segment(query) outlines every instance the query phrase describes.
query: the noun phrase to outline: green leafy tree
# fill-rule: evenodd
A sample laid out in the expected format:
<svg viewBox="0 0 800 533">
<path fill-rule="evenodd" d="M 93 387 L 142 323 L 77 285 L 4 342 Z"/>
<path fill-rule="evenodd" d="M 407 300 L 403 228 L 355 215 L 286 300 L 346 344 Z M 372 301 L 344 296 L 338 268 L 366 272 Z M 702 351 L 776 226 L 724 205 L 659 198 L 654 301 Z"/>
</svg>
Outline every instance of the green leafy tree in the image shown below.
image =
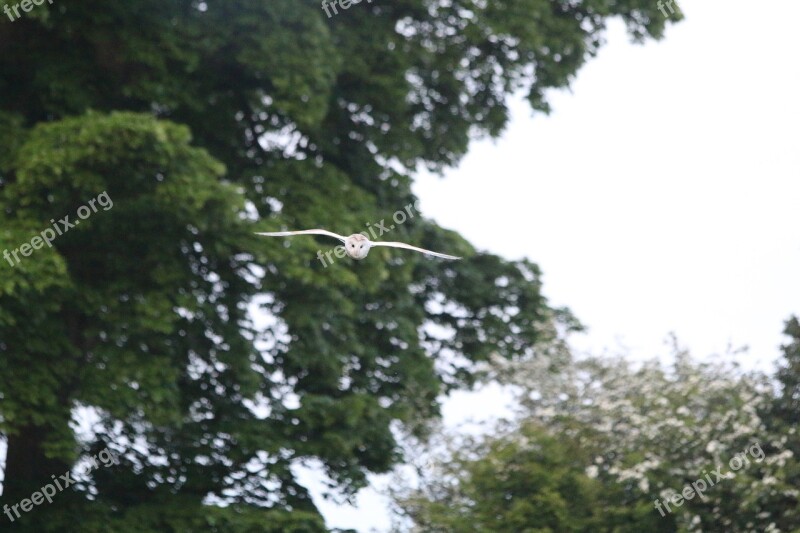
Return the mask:
<svg viewBox="0 0 800 533">
<path fill-rule="evenodd" d="M 797 425 L 800 421 L 800 322 L 797 317 L 791 317 L 785 324 L 784 334 L 790 339 L 782 347 L 783 356 L 775 375 L 778 385 L 778 392 L 772 404 L 764 408 L 764 416 L 770 429 L 776 433 L 784 435 L 785 447 L 792 453 L 794 460 L 786 464 L 786 483 L 793 489 L 779 492 L 775 495 L 774 504 L 771 510 L 777 527 L 782 531 L 800 532 L 800 493 L 797 489 L 800 484 L 800 438 Z"/>
<path fill-rule="evenodd" d="M 626 500 L 632 505 L 646 504 L 659 520 L 673 521 L 677 531 L 776 531 L 777 521 L 784 511 L 784 500 L 796 492 L 788 475 L 796 468 L 796 459 L 783 434 L 770 428 L 764 412 L 773 400 L 773 387 L 769 377 L 757 372 L 744 372 L 734 364 L 697 362 L 676 345 L 671 365 L 652 360 L 638 365 L 624 359 L 588 359 L 559 366 L 556 372 L 548 371 L 541 362 L 523 363 L 496 361 L 499 379 L 520 388 L 521 420 L 542 425 L 563 438 L 580 442 L 594 457 L 586 467 L 605 483 L 626 486 Z M 708 486 L 701 497 L 695 495 L 659 511 L 656 499 L 662 503 L 703 477 Z M 734 458 L 745 454 L 747 462 Z M 714 470 L 727 477 L 719 479 Z"/>
<path fill-rule="evenodd" d="M 565 87 L 578 68 L 598 50 L 607 18 L 622 16 L 634 38 L 660 37 L 667 21 L 650 1 L 569 3 L 540 0 L 506 0 L 488 3 L 410 0 L 362 3 L 328 20 L 317 2 L 294 0 L 141 1 L 117 3 L 91 1 L 46 3 L 15 21 L 0 21 L 0 246 L 13 249 L 105 190 L 115 205 L 95 215 L 17 265 L 4 265 L 0 290 L 0 429 L 7 442 L 3 503 L 14 503 L 105 445 L 116 451 L 121 464 L 89 474 L 76 488 L 16 524 L 37 531 L 74 528 L 80 518 L 82 531 L 222 530 L 227 531 L 317 530 L 324 525 L 291 466 L 307 459 L 320 459 L 336 490 L 348 495 L 365 485 L 367 472 L 386 472 L 399 458 L 395 425 L 420 435 L 440 392 L 474 382 L 474 364 L 495 352 L 512 359 L 531 355 L 530 346 L 543 342 L 552 322 L 571 327 L 569 314 L 546 305 L 537 266 L 476 253 L 467 242 L 417 213 L 393 230 L 392 237 L 466 256 L 464 263 L 447 264 L 387 249 L 375 250 L 363 264 L 344 259 L 324 269 L 315 255 L 332 244 L 311 239 L 254 240 L 254 229 L 325 227 L 343 234 L 358 231 L 414 203 L 410 175 L 421 164 L 438 170 L 459 160 L 474 136 L 499 134 L 508 119 L 507 95 L 522 89 L 535 109 L 547 110 L 546 89 Z M 88 411 L 94 423 L 90 435 L 76 435 L 75 421 Z M 273 320 L 269 327 L 255 327 L 247 310 L 260 309 Z"/>
<path fill-rule="evenodd" d="M 789 342 L 782 346 L 783 359 L 776 373 L 776 378 L 780 386 L 780 390 L 773 409 L 773 415 L 791 427 L 797 426 L 800 421 L 800 320 L 796 317 L 792 317 L 785 324 L 784 334 L 789 338 Z"/>
<path fill-rule="evenodd" d="M 466 439 L 438 435 L 439 459 L 432 472 L 424 470 L 416 486 L 409 482 L 394 496 L 398 509 L 410 521 L 411 531 L 663 531 L 776 532 L 797 530 L 796 487 L 797 457 L 791 448 L 793 438 L 770 426 L 766 413 L 773 400 L 771 379 L 761 373 L 744 373 L 734 365 L 694 362 L 684 350 L 676 350 L 674 362 L 668 365 L 653 361 L 636 365 L 624 359 L 597 359 L 571 360 L 561 351 L 529 361 L 516 362 L 494 359 L 494 376 L 518 393 L 520 419 L 497 429 L 501 436 Z M 693 490 L 684 497 L 672 500 L 687 487 Z M 791 355 L 794 342 L 785 349 Z"/>
<path fill-rule="evenodd" d="M 395 501 L 402 517 L 412 523 L 411 527 L 398 526 L 397 529 L 430 533 L 524 533 L 613 531 L 617 532 L 674 531 L 674 521 L 663 521 L 645 502 L 626 502 L 625 488 L 588 475 L 585 468 L 593 459 L 589 450 L 581 446 L 578 441 L 560 436 L 534 424 L 524 424 L 511 434 L 479 440 L 476 445 L 454 449 L 451 457 L 438 465 L 423 478 L 422 486 L 414 490 L 402 489 L 395 492 Z"/>
</svg>

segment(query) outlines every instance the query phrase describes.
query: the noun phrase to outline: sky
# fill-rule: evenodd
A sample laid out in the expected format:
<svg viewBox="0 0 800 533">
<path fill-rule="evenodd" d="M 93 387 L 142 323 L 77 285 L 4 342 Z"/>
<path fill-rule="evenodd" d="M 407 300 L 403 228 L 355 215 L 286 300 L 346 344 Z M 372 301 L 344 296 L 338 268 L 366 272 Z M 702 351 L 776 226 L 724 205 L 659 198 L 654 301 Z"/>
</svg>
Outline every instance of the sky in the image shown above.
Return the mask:
<svg viewBox="0 0 800 533">
<path fill-rule="evenodd" d="M 686 20 L 669 28 L 663 41 L 632 44 L 620 22 L 611 23 L 604 48 L 581 69 L 569 90 L 551 93 L 552 114 L 533 114 L 525 102 L 513 101 L 511 122 L 500 139 L 474 142 L 460 165 L 439 176 L 420 173 L 414 186 L 424 215 L 468 238 L 477 248 L 511 259 L 529 258 L 543 270 L 544 291 L 552 304 L 568 306 L 589 330 L 572 340 L 576 353 L 625 353 L 636 360 L 670 355 L 665 340 L 671 332 L 698 358 L 716 358 L 730 347 L 750 347 L 735 358 L 746 368 L 771 371 L 779 354 L 784 320 L 800 311 L 800 60 L 799 1 L 681 0 Z M 386 531 L 390 522 L 386 499 L 380 493 L 389 480 L 375 475 L 375 486 L 360 493 L 355 507 L 317 499 L 330 527 L 351 527 L 361 532 Z M 444 424 L 453 429 L 468 419 L 490 420 L 505 413 L 504 396 L 494 388 L 477 393 L 461 393 L 444 400 Z M 313 485 L 317 475 L 309 471 L 303 475 Z"/>
</svg>

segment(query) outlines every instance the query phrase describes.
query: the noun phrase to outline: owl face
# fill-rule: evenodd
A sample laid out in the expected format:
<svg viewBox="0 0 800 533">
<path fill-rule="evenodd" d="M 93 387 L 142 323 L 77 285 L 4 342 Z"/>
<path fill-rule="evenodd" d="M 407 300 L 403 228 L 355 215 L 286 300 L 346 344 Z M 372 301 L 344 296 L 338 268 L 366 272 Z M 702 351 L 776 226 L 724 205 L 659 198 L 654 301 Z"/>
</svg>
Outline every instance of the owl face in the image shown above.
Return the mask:
<svg viewBox="0 0 800 533">
<path fill-rule="evenodd" d="M 344 244 L 346 252 L 351 258 L 360 260 L 365 258 L 368 254 L 371 246 L 371 243 L 368 238 L 361 234 L 354 234 L 347 237 Z"/>
</svg>

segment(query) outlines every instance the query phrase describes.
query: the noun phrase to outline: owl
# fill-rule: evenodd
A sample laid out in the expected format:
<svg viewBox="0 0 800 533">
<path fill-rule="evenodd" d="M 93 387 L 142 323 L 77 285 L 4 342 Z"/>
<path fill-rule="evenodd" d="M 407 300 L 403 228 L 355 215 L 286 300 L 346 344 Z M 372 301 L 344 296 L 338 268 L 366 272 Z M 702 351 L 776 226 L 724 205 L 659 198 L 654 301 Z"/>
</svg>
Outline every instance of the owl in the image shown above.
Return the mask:
<svg viewBox="0 0 800 533">
<path fill-rule="evenodd" d="M 360 260 L 366 258 L 371 248 L 381 246 L 407 249 L 432 256 L 450 260 L 457 260 L 461 259 L 460 257 L 439 253 L 424 249 L 400 242 L 392 242 L 372 241 L 365 235 L 358 233 L 350 235 L 346 237 L 323 229 L 312 229 L 306 230 L 278 232 L 256 233 L 258 235 L 273 237 L 280 237 L 312 234 L 328 236 L 335 238 L 343 242 L 346 254 L 353 259 Z"/>
</svg>

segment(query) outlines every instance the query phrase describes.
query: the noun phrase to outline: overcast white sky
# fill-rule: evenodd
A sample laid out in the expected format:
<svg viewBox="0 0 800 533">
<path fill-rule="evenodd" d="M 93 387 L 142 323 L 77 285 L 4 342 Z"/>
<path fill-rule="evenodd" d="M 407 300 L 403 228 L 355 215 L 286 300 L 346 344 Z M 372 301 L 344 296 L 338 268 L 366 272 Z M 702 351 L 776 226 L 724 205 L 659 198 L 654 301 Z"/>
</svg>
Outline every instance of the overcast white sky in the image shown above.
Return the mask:
<svg viewBox="0 0 800 533">
<path fill-rule="evenodd" d="M 723 352 L 728 344 L 750 346 L 750 353 L 739 357 L 746 367 L 770 370 L 776 358 L 784 319 L 800 312 L 800 4 L 796 0 L 681 0 L 686 20 L 668 30 L 665 40 L 631 45 L 621 24 L 611 24 L 606 47 L 581 70 L 570 91 L 552 94 L 553 114 L 532 116 L 527 104 L 515 102 L 511 124 L 500 140 L 474 143 L 462 164 L 441 177 L 421 175 L 415 187 L 424 214 L 465 236 L 479 248 L 512 259 L 528 257 L 543 269 L 545 292 L 553 304 L 569 306 L 590 330 L 574 342 L 576 348 L 597 353 L 624 347 L 637 359 L 667 354 L 663 341 L 671 331 L 700 358 Z M 390 522 L 383 498 L 372 489 L 361 492 L 357 508 L 319 501 L 330 526 L 385 531 Z M 461 395 L 445 403 L 445 421 L 451 428 L 470 415 L 489 418 L 503 411 L 498 394 Z"/>
</svg>

